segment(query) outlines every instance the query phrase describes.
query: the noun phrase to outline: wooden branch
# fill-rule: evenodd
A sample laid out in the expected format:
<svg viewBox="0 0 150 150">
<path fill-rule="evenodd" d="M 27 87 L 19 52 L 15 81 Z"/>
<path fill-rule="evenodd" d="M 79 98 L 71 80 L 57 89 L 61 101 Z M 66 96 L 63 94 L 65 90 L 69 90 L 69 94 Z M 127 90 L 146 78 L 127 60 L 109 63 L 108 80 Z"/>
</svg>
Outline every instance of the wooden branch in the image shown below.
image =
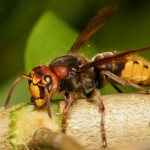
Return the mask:
<svg viewBox="0 0 150 150">
<path fill-rule="evenodd" d="M 83 148 L 70 137 L 64 134 L 60 133 L 58 133 L 54 132 L 47 128 L 41 128 L 39 129 L 35 132 L 33 137 L 31 141 L 28 144 L 28 148 L 34 150 L 32 149 L 37 150 L 42 150 L 46 149 L 46 150 L 50 149 L 63 150 L 83 150 Z"/>
<path fill-rule="evenodd" d="M 129 93 L 125 94 L 115 94 L 102 96 L 103 102 L 105 106 L 105 127 L 107 139 L 108 147 L 106 150 L 111 148 L 115 148 L 132 144 L 147 142 L 150 138 L 150 95 L 142 93 Z M 62 118 L 61 113 L 63 108 L 65 104 L 65 100 L 58 103 L 53 102 L 51 107 L 53 119 L 50 119 L 47 114 L 46 109 L 47 108 L 35 109 L 32 105 L 23 103 L 18 105 L 12 106 L 6 109 L 0 107 L 0 149 L 12 149 L 12 145 L 16 150 L 21 148 L 24 149 L 28 149 L 27 145 L 30 145 L 32 140 L 34 140 L 35 134 L 39 129 L 43 128 L 47 128 L 53 131 L 57 132 L 61 132 L 61 120 Z M 87 150 L 93 150 L 98 149 L 100 150 L 102 145 L 101 141 L 100 124 L 100 113 L 97 104 L 94 102 L 89 102 L 84 99 L 77 99 L 73 104 L 69 112 L 67 122 L 67 135 L 71 136 L 74 139 Z M 43 137 L 45 136 L 41 134 Z"/>
</svg>

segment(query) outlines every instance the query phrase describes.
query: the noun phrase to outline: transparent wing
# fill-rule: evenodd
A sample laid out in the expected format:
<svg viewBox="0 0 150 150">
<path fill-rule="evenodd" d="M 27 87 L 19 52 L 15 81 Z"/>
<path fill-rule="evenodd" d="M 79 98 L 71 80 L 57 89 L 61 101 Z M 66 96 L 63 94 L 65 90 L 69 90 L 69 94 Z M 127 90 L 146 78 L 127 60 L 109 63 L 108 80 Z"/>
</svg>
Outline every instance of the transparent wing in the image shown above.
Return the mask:
<svg viewBox="0 0 150 150">
<path fill-rule="evenodd" d="M 99 11 L 97 15 L 94 17 L 92 19 L 87 25 L 86 27 L 77 39 L 75 43 L 73 45 L 68 52 L 69 53 L 76 53 L 78 52 L 80 47 L 86 42 L 84 41 L 87 41 L 92 34 L 93 34 L 101 27 L 111 18 L 118 12 L 118 6 L 116 5 L 112 5 L 114 6 L 108 6 Z"/>
</svg>

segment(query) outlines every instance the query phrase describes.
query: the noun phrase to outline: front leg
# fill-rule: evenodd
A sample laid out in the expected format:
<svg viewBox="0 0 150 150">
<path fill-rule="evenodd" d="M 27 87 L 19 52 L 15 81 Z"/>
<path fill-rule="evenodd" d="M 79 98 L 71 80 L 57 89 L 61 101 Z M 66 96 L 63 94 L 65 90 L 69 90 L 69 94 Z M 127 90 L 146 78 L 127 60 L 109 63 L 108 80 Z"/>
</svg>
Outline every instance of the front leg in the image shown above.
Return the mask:
<svg viewBox="0 0 150 150">
<path fill-rule="evenodd" d="M 102 147 L 106 147 L 107 146 L 106 137 L 105 131 L 104 118 L 104 112 L 105 108 L 101 98 L 100 95 L 99 89 L 98 88 L 94 88 L 91 92 L 87 93 L 84 91 L 84 96 L 86 96 L 87 100 L 90 99 L 88 100 L 94 99 L 92 98 L 96 95 L 97 98 L 96 98 L 99 108 L 101 112 L 101 120 L 100 124 L 101 128 L 101 133 L 103 145 Z"/>
<path fill-rule="evenodd" d="M 63 114 L 62 112 L 63 117 L 61 126 L 62 128 L 62 133 L 66 133 L 66 120 L 69 109 L 71 105 L 75 98 L 75 94 L 74 93 L 70 93 L 68 94 L 67 92 L 66 99 L 67 97 L 67 102 L 63 110 Z"/>
</svg>

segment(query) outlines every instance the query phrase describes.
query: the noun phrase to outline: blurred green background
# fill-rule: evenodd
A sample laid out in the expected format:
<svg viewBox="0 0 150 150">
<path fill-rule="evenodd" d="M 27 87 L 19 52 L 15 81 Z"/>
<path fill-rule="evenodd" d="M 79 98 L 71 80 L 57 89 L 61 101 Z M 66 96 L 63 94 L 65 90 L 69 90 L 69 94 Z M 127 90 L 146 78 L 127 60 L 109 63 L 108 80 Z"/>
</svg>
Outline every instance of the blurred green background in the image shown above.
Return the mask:
<svg viewBox="0 0 150 150">
<path fill-rule="evenodd" d="M 3 106 L 11 86 L 18 76 L 22 73 L 28 74 L 31 69 L 42 63 L 48 63 L 54 56 L 58 56 L 67 52 L 79 34 L 84 28 L 90 19 L 102 8 L 108 5 L 117 4 L 119 5 L 119 13 L 114 17 L 92 37 L 89 43 L 90 47 L 84 46 L 86 50 L 86 54 L 90 59 L 97 53 L 108 51 L 115 51 L 113 50 L 121 51 L 135 49 L 150 46 L 150 1 L 132 0 L 93 0 L 92 1 L 86 0 L 78 0 L 74 1 L 66 0 L 28 0 L 24 1 L 18 0 L 0 0 L 0 48 L 1 52 L 0 59 L 0 106 Z M 27 101 L 29 101 L 27 79 L 22 79 L 15 89 L 11 99 L 11 104 Z M 116 91 L 108 85 L 100 93 L 105 94 L 116 93 Z M 141 55 L 150 60 L 149 52 L 143 52 Z M 133 90 L 127 87 L 124 92 L 131 91 Z"/>
</svg>

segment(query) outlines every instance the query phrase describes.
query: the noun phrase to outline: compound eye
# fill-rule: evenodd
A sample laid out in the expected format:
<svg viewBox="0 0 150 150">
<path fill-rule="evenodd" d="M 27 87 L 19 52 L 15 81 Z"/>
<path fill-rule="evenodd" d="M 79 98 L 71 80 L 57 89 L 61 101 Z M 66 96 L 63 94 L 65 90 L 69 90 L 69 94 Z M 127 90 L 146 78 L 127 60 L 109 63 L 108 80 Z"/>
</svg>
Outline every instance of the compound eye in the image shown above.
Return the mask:
<svg viewBox="0 0 150 150">
<path fill-rule="evenodd" d="M 45 74 L 44 79 L 47 83 L 48 85 L 50 83 L 52 79 L 51 80 L 51 76 L 47 75 L 46 76 Z"/>
<path fill-rule="evenodd" d="M 45 74 L 44 79 L 47 83 L 47 85 L 46 85 L 49 91 L 51 90 L 52 84 L 52 79 L 50 75 L 46 75 Z"/>
</svg>

